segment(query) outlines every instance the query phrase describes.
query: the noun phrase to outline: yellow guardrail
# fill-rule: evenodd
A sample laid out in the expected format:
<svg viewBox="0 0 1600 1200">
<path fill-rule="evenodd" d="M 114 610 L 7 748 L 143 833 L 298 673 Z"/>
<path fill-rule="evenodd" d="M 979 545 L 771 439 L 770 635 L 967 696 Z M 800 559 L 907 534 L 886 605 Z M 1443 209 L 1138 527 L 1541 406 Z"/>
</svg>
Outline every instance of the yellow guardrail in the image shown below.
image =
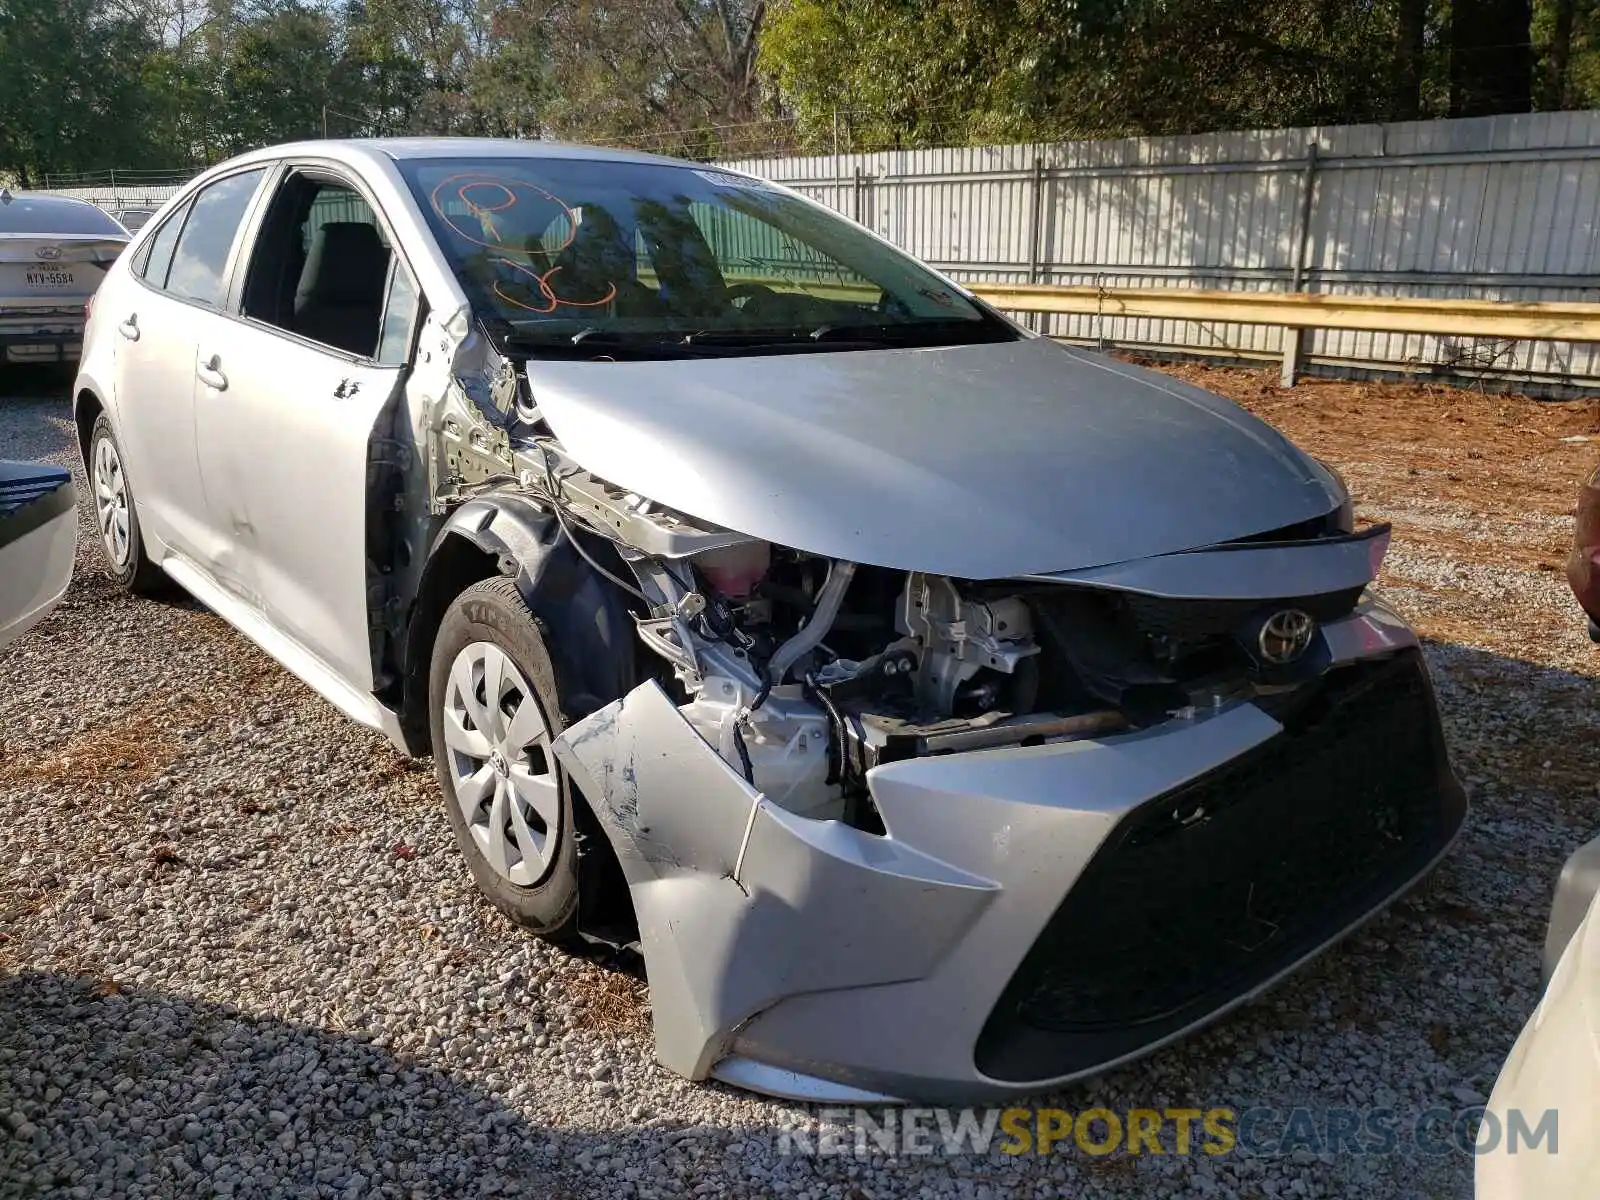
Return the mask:
<svg viewBox="0 0 1600 1200">
<path fill-rule="evenodd" d="M 1313 328 L 1564 341 L 1600 341 L 1600 304 L 1572 302 L 1515 303 L 1483 300 L 1376 297 L 1315 293 L 1260 292 L 1167 288 L 1126 288 L 975 283 L 966 285 L 977 296 L 1000 309 L 1011 311 L 1274 325 L 1296 329 Z"/>
</svg>

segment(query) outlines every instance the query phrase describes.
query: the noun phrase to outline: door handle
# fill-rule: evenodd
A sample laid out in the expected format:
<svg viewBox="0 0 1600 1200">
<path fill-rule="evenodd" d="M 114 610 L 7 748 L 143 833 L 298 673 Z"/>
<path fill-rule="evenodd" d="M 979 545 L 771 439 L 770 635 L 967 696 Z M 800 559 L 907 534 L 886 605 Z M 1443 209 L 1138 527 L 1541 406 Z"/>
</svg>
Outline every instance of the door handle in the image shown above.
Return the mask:
<svg viewBox="0 0 1600 1200">
<path fill-rule="evenodd" d="M 221 369 L 220 355 L 212 355 L 210 359 L 198 365 L 196 373 L 199 380 L 212 390 L 219 392 L 227 391 L 228 385 L 228 379 Z"/>
<path fill-rule="evenodd" d="M 118 325 L 118 330 L 126 340 L 137 342 L 140 338 L 137 313 L 128 316 L 123 322 Z"/>
</svg>

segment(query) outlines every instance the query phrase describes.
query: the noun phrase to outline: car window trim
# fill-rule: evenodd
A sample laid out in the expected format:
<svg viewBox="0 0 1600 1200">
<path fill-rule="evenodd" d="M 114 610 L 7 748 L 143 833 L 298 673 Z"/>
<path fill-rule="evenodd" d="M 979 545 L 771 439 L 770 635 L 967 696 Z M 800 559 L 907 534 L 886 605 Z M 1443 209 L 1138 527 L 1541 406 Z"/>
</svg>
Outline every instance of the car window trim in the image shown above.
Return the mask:
<svg viewBox="0 0 1600 1200">
<path fill-rule="evenodd" d="M 416 275 L 398 254 L 393 254 L 385 288 L 384 303 L 379 323 L 379 337 L 372 360 L 380 365 L 397 365 L 383 363 L 378 357 L 383 348 L 383 331 L 387 324 L 394 295 L 395 279 L 402 270 L 406 273 L 413 295 L 413 317 L 404 348 L 402 366 L 410 363 L 419 340 L 420 330 L 427 311 L 426 300 Z"/>
<path fill-rule="evenodd" d="M 159 287 L 149 283 L 147 273 L 155 245 L 169 225 L 177 227 L 173 244 L 174 258 L 177 244 L 192 208 L 193 195 L 186 195 L 167 218 L 153 226 L 148 236 L 143 239 L 133 254 L 133 267 L 131 273 L 137 281 L 155 291 L 165 293 L 164 285 Z M 168 261 L 168 275 L 170 275 L 171 257 Z"/>
<path fill-rule="evenodd" d="M 264 171 L 263 176 L 241 222 L 223 269 L 224 286 L 222 293 L 225 304 L 233 291 L 232 281 L 244 232 L 252 220 L 260 199 L 262 184 L 271 174 L 275 163 L 256 161 L 213 177 L 208 177 L 185 194 L 180 202 L 183 222 L 174 245 L 174 262 L 196 200 L 205 190 L 226 180 L 257 171 Z M 157 287 L 136 271 L 129 271 L 130 275 L 146 289 L 170 301 L 186 305 L 210 314 L 227 315 L 224 308 L 190 297 L 176 295 L 165 286 Z M 152 242 L 168 222 L 162 221 L 150 236 Z M 177 211 L 168 220 L 176 219 Z"/>
<path fill-rule="evenodd" d="M 417 275 L 394 233 L 394 225 L 363 180 L 353 177 L 345 165 L 315 156 L 297 156 L 273 161 L 276 168 L 270 188 L 261 190 L 241 230 L 248 237 L 248 251 L 233 267 L 224 310 L 212 310 L 234 321 L 357 365 L 406 370 L 421 326 L 426 304 Z M 364 200 L 373 213 L 391 252 L 391 264 L 379 326 L 379 335 L 372 355 L 358 355 L 326 344 L 241 312 L 246 272 L 271 203 L 292 174 L 298 173 L 348 188 Z M 414 285 L 419 320 L 415 321 L 406 362 L 388 365 L 378 360 L 383 319 L 387 316 L 394 266 L 403 262 Z"/>
</svg>

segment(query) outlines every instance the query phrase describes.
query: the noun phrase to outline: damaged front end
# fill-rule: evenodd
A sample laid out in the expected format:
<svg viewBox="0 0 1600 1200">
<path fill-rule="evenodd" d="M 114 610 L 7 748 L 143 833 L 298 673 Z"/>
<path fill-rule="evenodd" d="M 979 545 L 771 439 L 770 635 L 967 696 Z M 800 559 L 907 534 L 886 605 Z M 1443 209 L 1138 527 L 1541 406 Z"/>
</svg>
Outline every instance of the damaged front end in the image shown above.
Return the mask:
<svg viewBox="0 0 1600 1200">
<path fill-rule="evenodd" d="M 498 487 L 533 496 L 598 571 L 630 594 L 645 683 L 569 727 L 554 750 L 612 844 L 629 886 L 650 981 L 659 1059 L 681 1074 L 810 1099 L 912 1098 L 957 1101 L 1037 1090 L 1143 1054 L 1249 998 L 1387 904 L 1437 861 L 1459 829 L 1465 805 L 1446 764 L 1434 703 L 1414 635 L 1366 592 L 1387 546 L 1387 528 L 1352 531 L 1345 507 L 1235 542 L 1060 572 L 984 580 L 852 561 L 742 534 L 665 506 L 595 475 L 571 454 L 520 374 L 512 369 L 475 388 L 457 380 L 456 403 L 432 422 L 439 508 Z"/>
<path fill-rule="evenodd" d="M 749 541 L 671 560 L 629 555 L 655 615 L 638 621 L 639 637 L 671 670 L 573 728 L 556 748 L 616 845 L 634 894 L 662 1061 L 685 1074 L 807 1097 L 874 1095 L 960 1099 L 1040 1088 L 1137 1055 L 1240 1002 L 1403 892 L 1445 850 L 1462 820 L 1420 654 L 1404 625 L 1363 594 L 1388 534 L 1326 536 L 1219 549 L 1172 564 L 1153 560 L 1119 587 L 1073 577 L 976 582 L 850 564 Z M 1223 595 L 1183 595 L 1183 579 L 1213 567 L 1232 576 Z M 1294 595 L 1276 595 L 1272 579 L 1293 579 Z"/>
</svg>

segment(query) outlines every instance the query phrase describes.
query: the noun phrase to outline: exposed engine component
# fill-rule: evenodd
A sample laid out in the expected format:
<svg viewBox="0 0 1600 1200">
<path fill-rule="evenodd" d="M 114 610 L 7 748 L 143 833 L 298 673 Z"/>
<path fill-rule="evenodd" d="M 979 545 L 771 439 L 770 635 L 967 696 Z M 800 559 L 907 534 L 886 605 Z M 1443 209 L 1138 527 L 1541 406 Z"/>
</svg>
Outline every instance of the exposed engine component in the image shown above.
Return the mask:
<svg viewBox="0 0 1600 1200">
<path fill-rule="evenodd" d="M 795 663 L 818 647 L 829 634 L 856 570 L 856 564 L 837 560 L 830 568 L 828 578 L 817 598 L 815 607 L 799 631 L 783 643 L 773 655 L 767 667 L 767 680 L 773 684 L 781 683 Z"/>
<path fill-rule="evenodd" d="M 766 542 L 750 541 L 701 553 L 694 556 L 693 563 L 716 593 L 732 601 L 744 601 L 750 597 L 770 569 L 772 560 L 771 546 Z"/>
<path fill-rule="evenodd" d="M 1242 696 L 1292 686 L 1294 672 L 1266 673 L 1240 640 L 1240 629 L 1255 629 L 1278 602 L 1170 601 L 1035 581 L 973 583 L 919 572 L 901 572 L 806 554 L 699 524 L 583 472 L 549 449 L 542 471 L 524 470 L 524 482 L 555 500 L 570 523 L 610 542 L 637 579 L 648 614 L 635 617 L 641 642 L 671 667 L 685 719 L 726 762 L 772 802 L 807 817 L 873 824 L 866 773 L 879 764 L 907 758 L 1084 737 L 1153 723 Z M 1355 592 L 1294 602 L 1321 619 L 1349 609 Z"/>
<path fill-rule="evenodd" d="M 843 815 L 844 797 L 830 770 L 828 717 L 823 710 L 806 699 L 799 684 L 773 687 L 756 709 L 759 692 L 750 691 L 747 683 L 725 675 L 708 675 L 693 700 L 680 708 L 685 718 L 726 761 L 740 771 L 774 803 L 800 815 L 820 819 L 836 819 Z"/>
<path fill-rule="evenodd" d="M 986 602 L 964 598 L 951 579 L 914 573 L 908 577 L 898 621 L 900 631 L 911 636 L 922 650 L 916 685 L 917 702 L 929 713 L 946 716 L 954 712 L 961 689 L 984 669 L 1012 675 L 1021 663 L 1040 651 L 1032 639 L 1032 618 L 1026 605 L 1014 596 Z M 967 693 L 979 711 L 989 711 L 999 702 L 999 681 L 991 681 Z"/>
<path fill-rule="evenodd" d="M 700 522 L 592 475 L 567 458 L 553 440 L 543 439 L 531 444 L 537 451 L 538 470 L 526 465 L 530 458 L 518 458 L 519 480 L 524 487 L 542 493 L 552 502 L 598 534 L 644 554 L 675 560 L 718 548 L 740 546 L 767 546 L 743 535 Z"/>
</svg>

